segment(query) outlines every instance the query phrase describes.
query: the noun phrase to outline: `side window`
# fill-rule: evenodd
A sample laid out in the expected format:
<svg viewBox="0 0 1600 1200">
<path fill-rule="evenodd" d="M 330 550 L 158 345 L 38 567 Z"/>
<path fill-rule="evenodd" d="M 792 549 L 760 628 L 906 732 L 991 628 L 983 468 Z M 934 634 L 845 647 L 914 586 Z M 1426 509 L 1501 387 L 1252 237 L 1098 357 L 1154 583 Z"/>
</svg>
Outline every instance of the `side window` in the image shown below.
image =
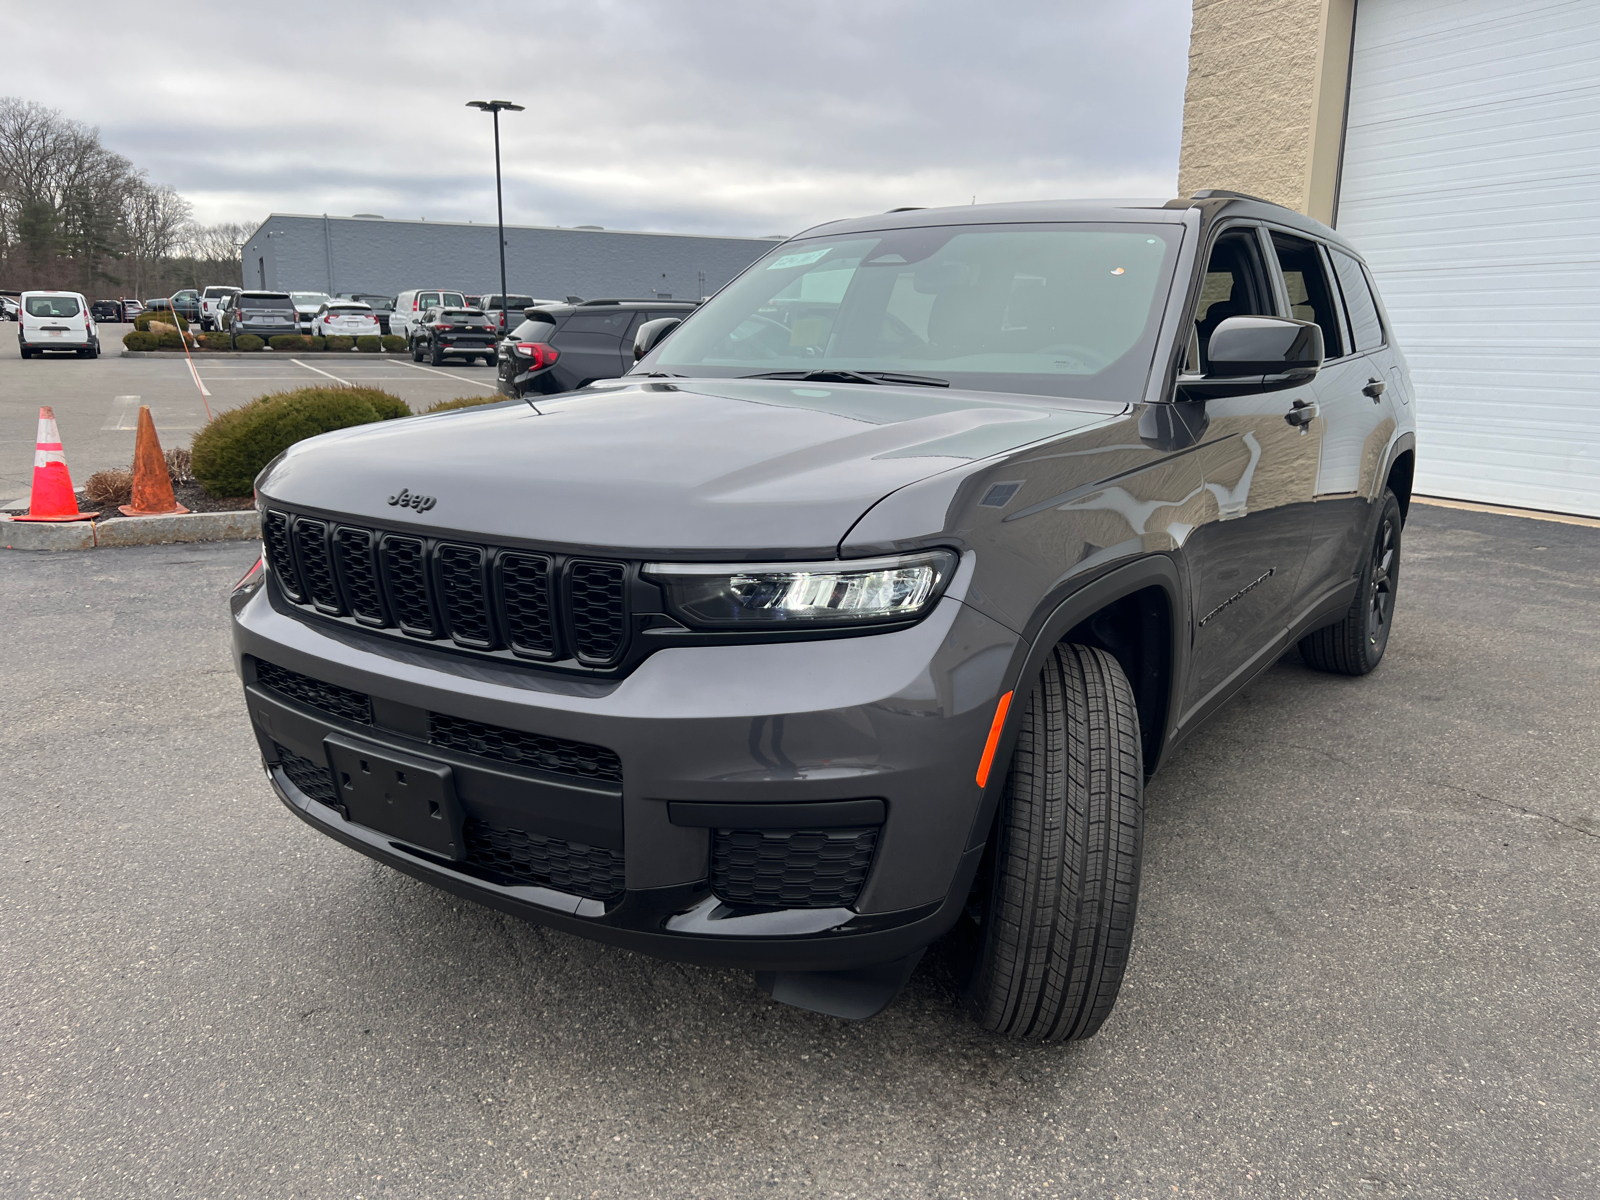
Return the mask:
<svg viewBox="0 0 1600 1200">
<path fill-rule="evenodd" d="M 1212 249 L 1195 314 L 1196 341 L 1191 348 L 1191 357 L 1200 361 L 1190 363 L 1189 370 L 1202 372 L 1207 369 L 1210 338 L 1216 327 L 1228 317 L 1246 315 L 1277 316 L 1276 307 L 1261 260 L 1258 237 L 1254 229 L 1239 229 L 1226 232 L 1218 238 Z"/>
<path fill-rule="evenodd" d="M 426 310 L 441 304 L 440 295 L 436 292 L 424 292 L 418 294 L 417 301 L 417 308 L 420 310 Z"/>
<path fill-rule="evenodd" d="M 608 334 L 619 338 L 625 332 L 634 314 L 627 310 L 610 309 L 605 311 L 580 312 L 573 315 L 562 329 L 564 333 Z"/>
<path fill-rule="evenodd" d="M 1297 320 L 1314 322 L 1322 329 L 1326 359 L 1342 358 L 1347 351 L 1343 348 L 1335 294 L 1327 278 L 1317 246 L 1311 242 L 1274 232 L 1272 239 L 1288 294 L 1292 317 Z"/>
<path fill-rule="evenodd" d="M 1358 260 L 1330 246 L 1329 250 L 1344 298 L 1356 352 L 1363 352 L 1380 347 L 1384 341 L 1382 325 L 1365 275 Z"/>
</svg>

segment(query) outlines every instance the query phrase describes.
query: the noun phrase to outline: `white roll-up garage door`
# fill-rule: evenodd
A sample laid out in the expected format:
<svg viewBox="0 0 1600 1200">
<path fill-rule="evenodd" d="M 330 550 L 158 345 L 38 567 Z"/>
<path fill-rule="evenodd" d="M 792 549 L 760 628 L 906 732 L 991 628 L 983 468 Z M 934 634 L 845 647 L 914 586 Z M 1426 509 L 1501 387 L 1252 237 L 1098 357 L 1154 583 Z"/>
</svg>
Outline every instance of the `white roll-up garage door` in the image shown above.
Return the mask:
<svg viewBox="0 0 1600 1200">
<path fill-rule="evenodd" d="M 1337 225 L 1369 259 L 1412 373 L 1417 394 L 1418 493 L 1600 516 L 1600 4 L 1590 0 L 1358 0 Z"/>
</svg>

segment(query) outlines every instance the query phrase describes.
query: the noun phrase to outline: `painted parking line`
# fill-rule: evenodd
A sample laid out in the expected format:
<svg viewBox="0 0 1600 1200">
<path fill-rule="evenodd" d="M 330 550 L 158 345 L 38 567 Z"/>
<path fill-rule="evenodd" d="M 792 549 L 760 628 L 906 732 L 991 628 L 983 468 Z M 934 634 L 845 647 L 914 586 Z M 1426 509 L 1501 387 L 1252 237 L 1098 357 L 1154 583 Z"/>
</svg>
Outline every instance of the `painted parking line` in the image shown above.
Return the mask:
<svg viewBox="0 0 1600 1200">
<path fill-rule="evenodd" d="M 497 390 L 497 385 L 484 383 L 467 377 L 458 376 L 429 367 L 424 367 L 416 364 L 404 363 L 403 366 L 437 375 L 493 390 Z"/>
<path fill-rule="evenodd" d="M 355 386 L 349 381 L 341 378 L 330 373 L 311 366 L 299 360 L 294 360 L 289 360 L 295 365 L 333 380 L 338 383 L 345 386 Z"/>
<path fill-rule="evenodd" d="M 142 396 L 136 395 L 114 396 L 105 421 L 101 427 L 102 431 L 136 430 L 137 426 L 137 409 Z"/>
</svg>

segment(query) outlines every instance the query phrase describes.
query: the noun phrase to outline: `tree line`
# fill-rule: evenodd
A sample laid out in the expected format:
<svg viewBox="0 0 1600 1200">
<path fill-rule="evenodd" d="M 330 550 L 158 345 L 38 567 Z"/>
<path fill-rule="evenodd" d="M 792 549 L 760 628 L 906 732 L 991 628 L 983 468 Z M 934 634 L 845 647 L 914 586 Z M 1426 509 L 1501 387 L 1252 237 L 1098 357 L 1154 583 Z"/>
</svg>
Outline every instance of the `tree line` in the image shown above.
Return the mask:
<svg viewBox="0 0 1600 1200">
<path fill-rule="evenodd" d="M 39 103 L 0 96 L 0 290 L 61 289 L 81 291 L 92 298 L 119 296 L 146 298 L 213 283 L 240 284 L 240 247 L 256 226 L 233 223 L 204 226 L 194 220 L 191 205 L 171 186 L 151 183 L 130 161 L 101 145 L 98 130 Z"/>
</svg>

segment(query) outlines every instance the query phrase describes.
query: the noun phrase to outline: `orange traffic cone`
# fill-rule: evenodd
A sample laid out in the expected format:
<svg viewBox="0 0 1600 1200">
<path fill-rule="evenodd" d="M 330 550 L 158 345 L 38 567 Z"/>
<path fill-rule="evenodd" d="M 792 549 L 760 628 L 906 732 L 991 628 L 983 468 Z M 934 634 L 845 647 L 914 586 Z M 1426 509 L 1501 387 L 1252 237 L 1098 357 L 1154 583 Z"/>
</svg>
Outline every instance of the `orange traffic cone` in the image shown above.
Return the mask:
<svg viewBox="0 0 1600 1200">
<path fill-rule="evenodd" d="M 162 452 L 148 406 L 141 406 L 139 411 L 134 462 L 134 478 L 132 489 L 131 504 L 119 506 L 119 511 L 126 516 L 150 516 L 188 513 L 192 511 L 176 502 L 167 465 Z"/>
<path fill-rule="evenodd" d="M 79 510 L 65 459 L 57 424 L 51 407 L 44 406 L 40 408 L 29 515 L 15 518 L 20 521 L 65 522 L 93 519 L 100 512 L 83 512 Z"/>
</svg>

